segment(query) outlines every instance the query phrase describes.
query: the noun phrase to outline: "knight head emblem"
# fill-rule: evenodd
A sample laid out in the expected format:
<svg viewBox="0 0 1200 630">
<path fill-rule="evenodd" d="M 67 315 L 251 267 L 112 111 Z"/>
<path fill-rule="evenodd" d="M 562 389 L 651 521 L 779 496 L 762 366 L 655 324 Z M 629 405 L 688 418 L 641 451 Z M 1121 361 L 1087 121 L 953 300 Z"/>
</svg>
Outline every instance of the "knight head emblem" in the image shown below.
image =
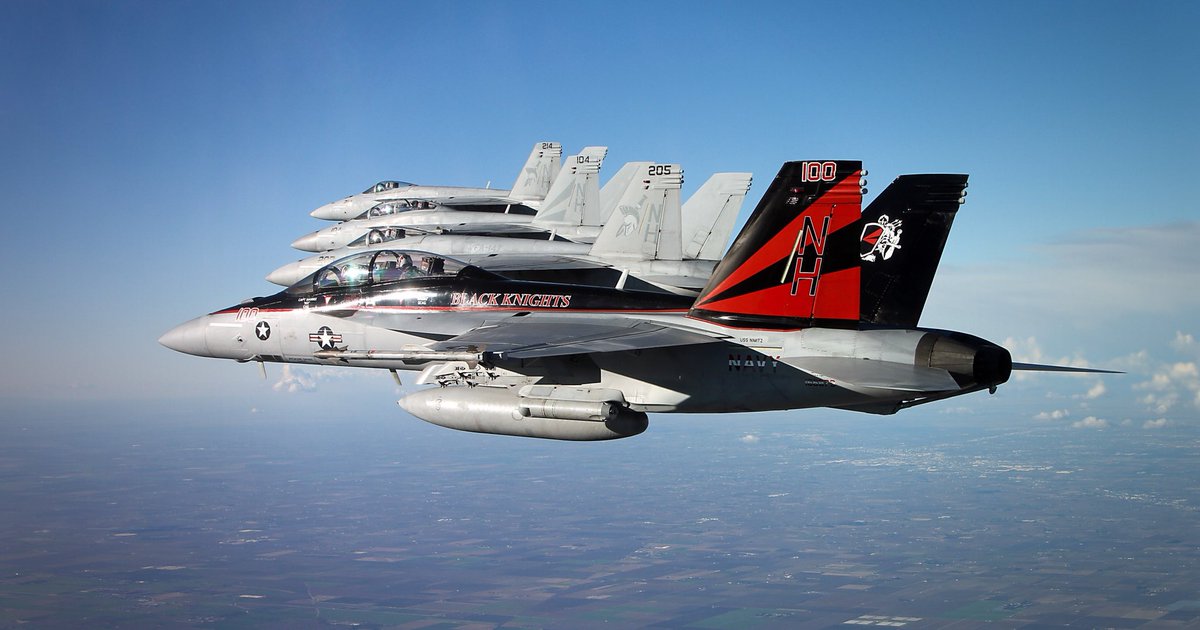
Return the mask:
<svg viewBox="0 0 1200 630">
<path fill-rule="evenodd" d="M 896 249 L 900 249 L 902 219 L 890 220 L 888 215 L 881 215 L 877 222 L 869 222 L 864 225 L 861 237 L 860 257 L 863 261 L 874 262 L 881 258 L 885 260 L 890 259 Z"/>
</svg>

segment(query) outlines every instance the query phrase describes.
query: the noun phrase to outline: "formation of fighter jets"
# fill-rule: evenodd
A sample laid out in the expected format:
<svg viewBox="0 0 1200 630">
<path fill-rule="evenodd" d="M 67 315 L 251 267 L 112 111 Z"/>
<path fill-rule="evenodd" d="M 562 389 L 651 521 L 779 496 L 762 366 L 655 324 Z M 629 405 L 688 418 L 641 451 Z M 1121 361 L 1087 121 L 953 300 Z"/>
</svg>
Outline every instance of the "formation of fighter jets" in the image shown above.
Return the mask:
<svg viewBox="0 0 1200 630">
<path fill-rule="evenodd" d="M 1016 363 L 1003 347 L 965 333 L 919 327 L 919 320 L 951 225 L 965 194 L 967 175 L 900 175 L 864 210 L 865 171 L 857 160 L 811 160 L 785 163 L 728 250 L 724 251 L 751 180 L 749 173 L 717 173 L 681 205 L 682 168 L 677 164 L 637 162 L 624 165 L 602 188 L 598 182 L 607 148 L 588 147 L 562 161 L 558 142 L 538 142 L 510 190 L 423 186 L 390 180 L 315 210 L 311 216 L 341 222 L 297 239 L 293 246 L 316 255 L 279 267 L 266 278 L 288 288 L 186 322 L 160 337 L 161 344 L 187 354 L 247 361 L 361 367 L 419 372 L 414 383 L 425 386 L 398 401 L 409 413 L 435 424 L 468 431 L 571 440 L 600 440 L 633 436 L 647 429 L 648 413 L 739 412 L 828 407 L 880 414 L 981 390 L 995 391 L 1016 370 L 1103 371 Z"/>
</svg>

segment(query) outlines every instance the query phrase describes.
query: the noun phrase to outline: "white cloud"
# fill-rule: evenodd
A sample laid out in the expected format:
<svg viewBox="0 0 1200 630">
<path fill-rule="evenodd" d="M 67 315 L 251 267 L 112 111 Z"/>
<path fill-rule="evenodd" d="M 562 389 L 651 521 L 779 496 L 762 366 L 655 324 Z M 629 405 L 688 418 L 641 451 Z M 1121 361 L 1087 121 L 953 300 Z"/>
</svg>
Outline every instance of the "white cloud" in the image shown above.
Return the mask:
<svg viewBox="0 0 1200 630">
<path fill-rule="evenodd" d="M 1021 247 L 1010 261 L 985 260 L 965 265 L 943 264 L 931 292 L 922 325 L 938 328 L 964 329 L 970 323 L 968 332 L 992 339 L 1013 338 L 1018 344 L 1014 360 L 1049 363 L 1046 357 L 1085 348 L 1091 353 L 1121 354 L 1147 344 L 1164 330 L 1183 330 L 1176 344 L 1200 351 L 1200 344 L 1188 340 L 1186 325 L 1200 308 L 1200 269 L 1194 262 L 1195 242 L 1200 241 L 1200 220 L 1166 225 L 1079 230 L 1055 240 Z M 1042 342 L 1042 347 L 1026 343 L 1031 337 Z"/>
<path fill-rule="evenodd" d="M 1171 423 L 1167 419 L 1163 418 L 1159 418 L 1154 420 L 1147 420 L 1143 423 L 1142 428 L 1145 429 L 1156 429 L 1166 427 Z"/>
<path fill-rule="evenodd" d="M 1092 428 L 1101 429 L 1106 428 L 1110 425 L 1106 420 L 1098 418 L 1094 416 L 1089 416 L 1081 420 L 1072 423 L 1071 428 Z"/>
<path fill-rule="evenodd" d="M 1037 338 L 1033 336 L 1018 338 L 1009 336 L 1000 345 L 1009 350 L 1014 362 L 1081 367 L 1090 367 L 1091 365 L 1088 360 L 1078 353 L 1070 356 L 1048 356 L 1041 346 Z M 1013 379 L 1019 381 L 1029 380 L 1044 372 L 1022 370 L 1013 372 Z M 1062 373 L 1054 373 L 1054 376 L 1059 377 L 1066 375 Z"/>
<path fill-rule="evenodd" d="M 1013 360 L 1017 362 L 1036 363 L 1042 363 L 1044 355 L 1039 343 L 1035 337 L 1017 338 L 1009 336 L 1000 344 L 1011 353 Z"/>
<path fill-rule="evenodd" d="M 1197 344 L 1194 336 L 1189 333 L 1184 333 L 1180 331 L 1176 331 L 1175 339 L 1171 343 L 1171 347 L 1182 354 L 1193 354 L 1200 355 L 1200 344 Z"/>
<path fill-rule="evenodd" d="M 288 364 L 283 364 L 280 377 L 273 387 L 275 391 L 290 393 L 305 392 L 311 392 L 316 390 L 316 380 L 309 374 L 301 368 L 294 368 Z"/>
<path fill-rule="evenodd" d="M 738 439 L 742 442 L 748 444 L 752 444 L 756 443 L 760 441 L 759 437 L 753 434 L 747 434 Z"/>
<path fill-rule="evenodd" d="M 1082 396 L 1085 398 L 1090 400 L 1098 398 L 1107 392 L 1107 387 L 1103 381 L 1098 381 Z"/>
<path fill-rule="evenodd" d="M 1040 412 L 1034 416 L 1034 419 L 1043 421 L 1064 419 L 1070 415 L 1068 410 L 1064 409 L 1058 409 L 1050 411 L 1044 411 Z"/>
<path fill-rule="evenodd" d="M 1195 362 L 1187 362 L 1163 363 L 1154 368 L 1149 379 L 1133 385 L 1133 390 L 1146 392 L 1137 400 L 1154 413 L 1163 414 L 1172 410 L 1186 395 L 1195 407 L 1200 408 L 1200 370 Z"/>
</svg>

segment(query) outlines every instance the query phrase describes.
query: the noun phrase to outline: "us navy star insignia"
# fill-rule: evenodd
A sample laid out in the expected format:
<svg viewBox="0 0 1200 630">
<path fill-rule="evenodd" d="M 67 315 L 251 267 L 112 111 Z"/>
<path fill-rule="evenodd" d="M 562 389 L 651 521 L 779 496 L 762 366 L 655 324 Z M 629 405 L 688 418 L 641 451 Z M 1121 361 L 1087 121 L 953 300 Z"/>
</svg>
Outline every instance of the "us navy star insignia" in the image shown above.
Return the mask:
<svg viewBox="0 0 1200 630">
<path fill-rule="evenodd" d="M 270 324 L 261 320 L 255 328 L 255 333 L 259 340 L 265 341 L 269 339 L 271 332 Z"/>
<path fill-rule="evenodd" d="M 316 333 L 310 333 L 309 338 L 310 342 L 316 342 L 322 350 L 331 350 L 335 348 L 335 344 L 342 342 L 342 335 L 335 333 L 327 326 L 321 326 Z"/>
</svg>

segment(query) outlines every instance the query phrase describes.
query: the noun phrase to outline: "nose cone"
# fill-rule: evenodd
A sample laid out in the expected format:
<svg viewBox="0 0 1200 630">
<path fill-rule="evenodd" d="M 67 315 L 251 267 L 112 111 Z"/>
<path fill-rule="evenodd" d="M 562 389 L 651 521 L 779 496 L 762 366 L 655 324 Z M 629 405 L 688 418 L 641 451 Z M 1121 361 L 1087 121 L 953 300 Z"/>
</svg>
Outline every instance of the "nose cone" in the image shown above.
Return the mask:
<svg viewBox="0 0 1200 630">
<path fill-rule="evenodd" d="M 207 317 L 200 317 L 184 323 L 170 330 L 161 336 L 158 340 L 160 344 L 178 352 L 199 356 L 211 356 L 206 340 L 207 322 Z"/>
<path fill-rule="evenodd" d="M 302 236 L 291 243 L 292 247 L 301 251 L 316 252 L 324 251 L 319 243 L 322 239 L 321 230 Z"/>
<path fill-rule="evenodd" d="M 272 283 L 286 287 L 293 285 L 307 274 L 303 273 L 301 261 L 296 261 L 282 266 L 272 272 L 266 276 L 266 280 Z"/>
<path fill-rule="evenodd" d="M 349 207 L 345 202 L 334 202 L 322 206 L 311 212 L 310 216 L 322 220 L 339 221 L 348 219 Z"/>
</svg>

